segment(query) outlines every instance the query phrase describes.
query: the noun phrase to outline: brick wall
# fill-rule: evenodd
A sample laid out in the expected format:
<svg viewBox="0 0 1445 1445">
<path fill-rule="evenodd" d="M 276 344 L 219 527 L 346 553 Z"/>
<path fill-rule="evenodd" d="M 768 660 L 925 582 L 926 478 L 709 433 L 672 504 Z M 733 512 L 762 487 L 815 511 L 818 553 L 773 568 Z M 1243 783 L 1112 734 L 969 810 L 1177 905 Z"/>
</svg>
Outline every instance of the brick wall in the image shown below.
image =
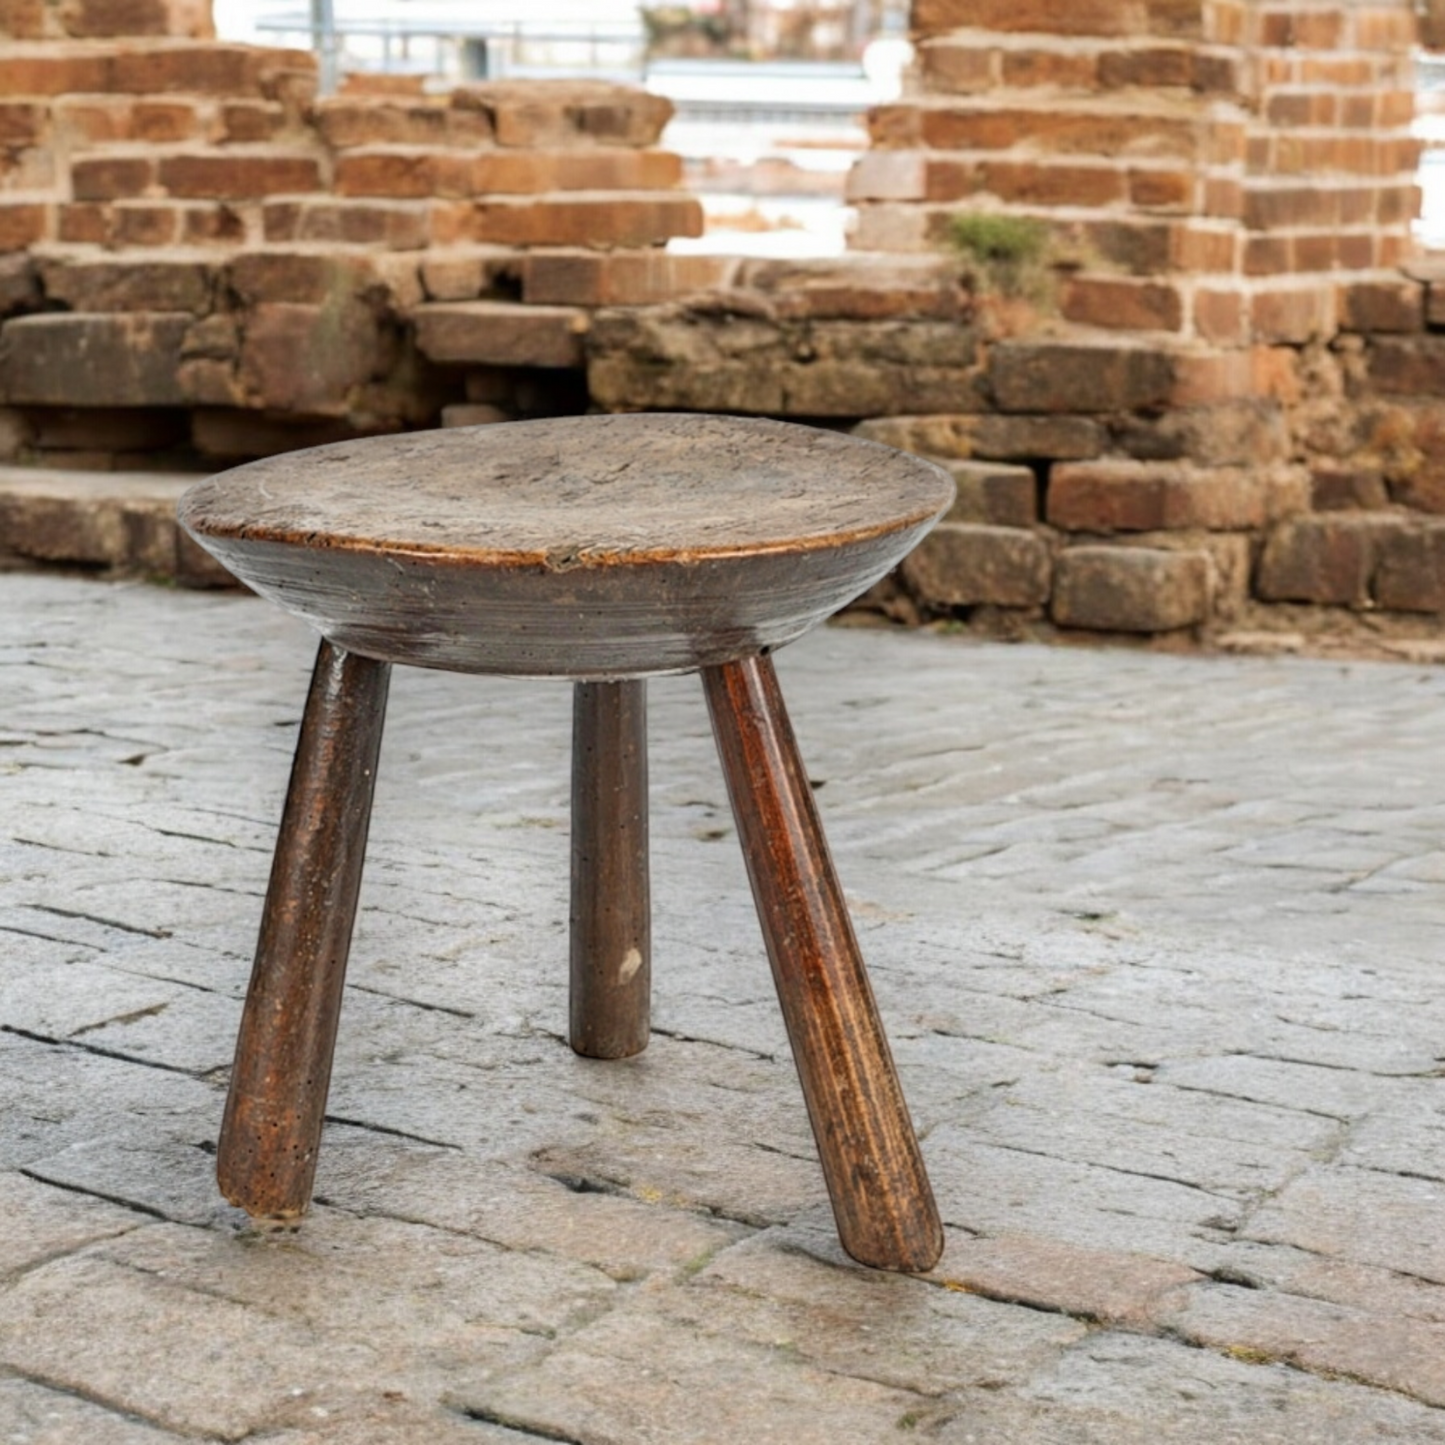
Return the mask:
<svg viewBox="0 0 1445 1445">
<path fill-rule="evenodd" d="M 701 224 L 659 139 L 667 104 L 614 86 L 491 84 L 433 96 L 400 82 L 317 100 L 309 55 L 215 43 L 191 4 L 0 3 L 0 233 L 0 455 L 49 466 L 208 465 L 368 431 L 612 408 L 762 413 L 848 428 L 942 460 L 959 480 L 958 505 L 872 603 L 900 617 L 944 617 L 999 633 L 1214 637 L 1279 628 L 1432 634 L 1445 607 L 1445 271 L 1411 252 L 1415 148 L 1409 137 L 1411 9 L 1405 4 L 1206 3 L 1202 0 L 915 0 L 920 53 L 911 93 L 871 116 L 873 143 L 850 180 L 861 215 L 852 253 L 836 261 L 792 262 L 673 256 L 662 243 Z M 945 242 L 955 214 L 1034 217 L 1052 238 L 1025 284 Z"/>
</svg>

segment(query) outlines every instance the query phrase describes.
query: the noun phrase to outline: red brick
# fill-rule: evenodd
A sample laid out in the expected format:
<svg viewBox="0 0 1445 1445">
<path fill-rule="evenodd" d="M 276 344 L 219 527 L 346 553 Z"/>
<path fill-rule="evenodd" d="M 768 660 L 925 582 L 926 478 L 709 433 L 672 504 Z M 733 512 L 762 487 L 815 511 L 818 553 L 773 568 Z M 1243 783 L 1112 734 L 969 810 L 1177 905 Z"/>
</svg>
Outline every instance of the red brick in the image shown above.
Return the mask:
<svg viewBox="0 0 1445 1445">
<path fill-rule="evenodd" d="M 319 100 L 314 110 L 314 122 L 328 144 L 341 150 L 381 145 L 479 147 L 493 142 L 492 118 L 484 111 L 453 106 L 442 98 L 357 99 L 344 95 Z"/>
<path fill-rule="evenodd" d="M 1339 308 L 1343 327 L 1348 330 L 1363 332 L 1416 332 L 1423 329 L 1425 288 L 1418 282 L 1407 280 L 1391 281 L 1359 282 L 1340 288 Z"/>
<path fill-rule="evenodd" d="M 1104 52 L 1098 59 L 1099 83 L 1108 88 L 1143 86 L 1153 89 L 1167 87 L 1189 87 L 1193 80 L 1193 52 L 1188 46 L 1169 46 L 1135 47 Z"/>
<path fill-rule="evenodd" d="M 1100 631 L 1156 633 L 1197 625 L 1206 620 L 1210 612 L 1212 571 L 1209 555 L 1201 550 L 1173 550 L 1118 546 L 1083 546 L 1066 549 L 1057 560 L 1051 614 L 1058 625 Z"/>
<path fill-rule="evenodd" d="M 956 490 L 955 502 L 943 520 L 950 522 L 980 523 L 1011 528 L 1029 528 L 1038 522 L 1038 481 L 1031 468 L 1006 463 L 965 460 L 945 460 L 944 464 L 954 479 Z"/>
<path fill-rule="evenodd" d="M 1052 563 L 1047 545 L 1037 533 L 1021 528 L 946 522 L 939 524 L 902 563 L 902 576 L 910 592 L 924 605 L 938 609 L 984 605 L 1030 608 L 1041 606 L 1049 596 Z"/>
<path fill-rule="evenodd" d="M 158 166 L 159 185 L 171 196 L 186 199 L 258 199 L 271 195 L 321 189 L 322 179 L 318 163 L 313 157 L 273 152 L 262 153 L 211 152 L 171 156 L 161 159 Z"/>
<path fill-rule="evenodd" d="M 1064 287 L 1061 309 L 1066 319 L 1082 324 L 1113 329 L 1178 332 L 1185 318 L 1183 297 L 1176 286 L 1166 283 L 1096 275 L 1078 275 L 1069 280 Z"/>
<path fill-rule="evenodd" d="M 1266 499 L 1258 476 L 1253 471 L 1225 469 L 1199 470 L 1185 463 L 1105 462 L 1059 463 L 1051 471 L 1047 492 L 1047 520 L 1066 531 L 1086 532 L 1204 530 L 1243 530 L 1260 526 L 1266 519 Z"/>
<path fill-rule="evenodd" d="M 1389 495 L 1379 470 L 1320 466 L 1311 473 L 1311 506 L 1319 512 L 1338 511 L 1381 510 L 1389 505 Z"/>
<path fill-rule="evenodd" d="M 57 214 L 57 239 L 68 244 L 105 244 L 109 241 L 111 222 L 111 207 L 97 203 L 73 203 L 60 205 Z"/>
<path fill-rule="evenodd" d="M 179 93 L 253 98 L 258 92 L 267 98 L 277 76 L 288 71 L 314 75 L 316 62 L 310 52 L 270 49 L 226 42 L 192 43 L 180 42 L 122 51 L 110 61 L 109 84 L 97 86 L 65 86 L 68 91 L 111 91 L 137 95 Z"/>
<path fill-rule="evenodd" d="M 263 208 L 263 233 L 267 242 L 324 242 L 337 244 L 378 246 L 395 250 L 415 250 L 429 245 L 431 204 L 424 201 L 346 200 L 304 197 L 268 199 Z"/>
<path fill-rule="evenodd" d="M 139 36 L 166 36 L 199 39 L 212 38 L 215 33 L 208 0 L 68 0 L 62 11 L 67 34 L 84 38 Z"/>
<path fill-rule="evenodd" d="M 994 53 L 992 49 L 972 42 L 961 42 L 945 39 L 925 43 L 918 48 L 917 61 L 925 87 L 931 93 L 967 93 L 990 89 L 995 82 Z"/>
<path fill-rule="evenodd" d="M 1091 90 L 1099 83 L 1098 60 L 1092 53 L 1043 48 L 1033 49 L 1006 48 L 999 52 L 1002 85 L 1023 88 L 1041 86 L 1066 89 Z"/>
<path fill-rule="evenodd" d="M 1368 377 L 1373 390 L 1383 395 L 1413 395 L 1438 400 L 1445 392 L 1445 337 L 1426 336 L 1418 338 L 1402 339 L 1382 337 L 1372 342 L 1367 353 Z"/>
<path fill-rule="evenodd" d="M 108 243 L 120 247 L 161 247 L 173 244 L 181 238 L 181 221 L 179 209 L 175 205 L 143 202 L 122 202 L 110 207 Z"/>
<path fill-rule="evenodd" d="M 239 101 L 222 104 L 220 114 L 224 141 L 228 143 L 263 143 L 271 140 L 284 125 L 285 116 L 283 107 L 275 102 Z"/>
<path fill-rule="evenodd" d="M 155 185 L 156 172 L 154 159 L 147 156 L 105 156 L 77 159 L 71 167 L 72 194 L 77 201 L 100 201 L 141 197 Z"/>
<path fill-rule="evenodd" d="M 501 244 L 563 246 L 641 246 L 659 244 L 674 236 L 701 236 L 704 222 L 700 204 L 693 197 L 575 192 L 564 196 L 515 201 L 497 199 L 476 202 L 469 223 L 471 239 Z"/>
<path fill-rule="evenodd" d="M 536 194 L 549 191 L 674 189 L 682 180 L 682 158 L 669 151 L 619 149 L 589 152 L 499 151 L 482 152 L 472 158 L 469 194 L 481 196 L 496 193 Z"/>
<path fill-rule="evenodd" d="M 180 100 L 138 100 L 131 103 L 126 139 L 162 144 L 189 140 L 199 137 L 202 131 L 202 121 L 196 104 Z"/>
<path fill-rule="evenodd" d="M 111 60 L 107 55 L 66 53 L 53 48 L 16 46 L 0 50 L 0 94 L 8 98 L 30 96 L 53 96 L 71 93 L 105 93 L 111 86 Z"/>
<path fill-rule="evenodd" d="M 0 253 L 23 250 L 46 239 L 51 221 L 51 207 L 44 203 L 11 200 L 0 196 Z"/>
<path fill-rule="evenodd" d="M 0 0 L 0 36 L 8 36 L 14 39 L 36 39 L 45 37 L 50 31 L 50 15 L 43 0 Z"/>
<path fill-rule="evenodd" d="M 407 147 L 347 152 L 337 159 L 334 184 L 337 195 L 409 199 L 440 197 L 464 197 L 472 194 L 471 166 L 473 158 L 463 151 L 431 150 Z"/>
<path fill-rule="evenodd" d="M 926 34 L 966 27 L 1007 32 L 1035 32 L 1041 34 L 1112 36 L 1132 34 L 1138 22 L 1137 11 L 1114 0 L 1078 0 L 1063 8 L 1051 0 L 914 0 L 911 18 L 913 29 Z"/>
<path fill-rule="evenodd" d="M 1084 166 L 1031 161 L 1007 162 L 987 161 L 980 164 L 930 160 L 927 165 L 927 200 L 951 200 L 985 191 L 1007 203 L 1024 205 L 1103 207 L 1125 198 L 1125 183 L 1123 173 L 1112 165 Z"/>
<path fill-rule="evenodd" d="M 921 110 L 918 121 L 919 135 L 925 144 L 940 150 L 1003 150 L 1028 145 L 1060 154 L 1087 154 L 1127 158 L 1132 154 L 1196 159 L 1205 133 L 1202 124 L 1194 119 L 1125 112 L 1112 113 L 1086 109 L 1070 109 L 1060 102 L 1049 107 L 935 106 Z"/>
<path fill-rule="evenodd" d="M 1330 287 L 1311 286 L 1296 288 L 1271 287 L 1257 292 L 1251 299 L 1250 319 L 1253 336 L 1263 342 L 1302 344 L 1316 337 L 1330 335 L 1335 328 L 1334 293 Z"/>
<path fill-rule="evenodd" d="M 1197 202 L 1197 182 L 1195 174 L 1191 171 L 1150 168 L 1131 168 L 1128 173 L 1128 193 L 1131 204 L 1143 210 L 1186 212 L 1195 209 Z"/>
<path fill-rule="evenodd" d="M 585 140 L 596 144 L 647 147 L 656 145 L 674 107 L 666 98 L 608 82 L 583 80 L 485 82 L 453 92 L 452 105 L 459 109 L 480 111 L 489 116 L 498 144 L 526 148 L 573 145 Z"/>
<path fill-rule="evenodd" d="M 989 358 L 988 379 L 997 407 L 1006 412 L 1117 412 L 1161 404 L 1169 393 L 1172 373 L 1169 356 L 1148 347 L 1041 341 L 1010 341 L 995 345 Z"/>
<path fill-rule="evenodd" d="M 33 102 L 0 101 L 0 147 L 32 146 L 40 142 L 47 129 L 47 115 L 45 107 Z"/>
<path fill-rule="evenodd" d="M 1246 339 L 1246 297 L 1237 289 L 1222 289 L 1200 288 L 1194 296 L 1194 322 L 1196 331 L 1204 340 L 1227 344 L 1236 344 Z"/>
</svg>

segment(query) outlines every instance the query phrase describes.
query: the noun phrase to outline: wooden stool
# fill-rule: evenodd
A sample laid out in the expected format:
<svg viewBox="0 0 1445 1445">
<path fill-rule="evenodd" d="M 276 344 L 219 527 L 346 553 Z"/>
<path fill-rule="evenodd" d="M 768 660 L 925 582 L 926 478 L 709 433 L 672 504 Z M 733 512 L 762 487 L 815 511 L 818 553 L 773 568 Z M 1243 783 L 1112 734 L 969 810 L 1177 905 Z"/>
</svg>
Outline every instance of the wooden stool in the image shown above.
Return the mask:
<svg viewBox="0 0 1445 1445">
<path fill-rule="evenodd" d="M 942 1226 L 769 655 L 879 579 L 929 529 L 952 499 L 952 480 L 938 467 L 866 441 L 766 420 L 625 414 L 459 429 L 336 444 L 253 463 L 192 486 L 179 504 L 183 526 L 233 573 L 322 633 L 282 819 L 218 1151 L 218 1177 L 225 1196 L 257 1217 L 297 1218 L 309 1207 L 369 821 L 391 664 L 575 680 L 572 798 L 571 1046 L 588 1057 L 621 1058 L 642 1051 L 649 1037 L 650 942 L 644 677 L 700 671 L 779 996 L 844 1248 L 863 1263 L 908 1271 L 931 1268 L 942 1250 Z"/>
</svg>

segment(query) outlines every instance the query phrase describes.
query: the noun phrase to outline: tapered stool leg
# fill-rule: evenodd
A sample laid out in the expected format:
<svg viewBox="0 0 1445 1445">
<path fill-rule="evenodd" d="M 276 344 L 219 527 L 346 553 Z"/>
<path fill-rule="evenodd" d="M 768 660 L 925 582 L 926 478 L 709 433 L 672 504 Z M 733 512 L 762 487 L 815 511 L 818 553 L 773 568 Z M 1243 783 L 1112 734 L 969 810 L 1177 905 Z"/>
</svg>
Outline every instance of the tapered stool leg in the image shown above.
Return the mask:
<svg viewBox="0 0 1445 1445">
<path fill-rule="evenodd" d="M 295 1218 L 310 1204 L 347 961 L 365 852 L 390 673 L 390 665 L 348 653 L 323 640 L 317 656 L 274 857 L 253 972 L 242 1021 L 218 1151 L 217 1174 L 223 1195 L 255 1217 Z"/>
<path fill-rule="evenodd" d="M 572 777 L 570 1043 L 577 1054 L 611 1060 L 637 1054 L 648 1046 L 650 1015 L 650 911 L 645 682 L 630 680 L 617 682 L 582 682 L 575 684 Z"/>
<path fill-rule="evenodd" d="M 757 657 L 702 670 L 707 700 L 771 964 L 843 1246 L 860 1263 L 900 1270 L 927 1270 L 939 1259 L 943 1243 L 939 1216 L 854 933 L 770 659 Z"/>
</svg>

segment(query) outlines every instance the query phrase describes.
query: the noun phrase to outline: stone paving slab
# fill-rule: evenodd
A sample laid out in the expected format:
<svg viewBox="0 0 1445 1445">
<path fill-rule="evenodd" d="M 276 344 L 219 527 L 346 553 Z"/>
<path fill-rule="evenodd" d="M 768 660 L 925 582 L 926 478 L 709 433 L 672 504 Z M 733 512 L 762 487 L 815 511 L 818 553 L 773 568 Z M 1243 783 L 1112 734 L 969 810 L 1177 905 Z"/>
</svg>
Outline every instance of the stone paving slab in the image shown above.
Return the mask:
<svg viewBox="0 0 1445 1445">
<path fill-rule="evenodd" d="M 695 679 L 651 685 L 656 1036 L 646 1055 L 614 1065 L 577 1059 L 565 1045 L 569 699 L 566 685 L 397 674 L 313 1214 L 299 1231 L 256 1232 L 214 1190 L 214 1137 L 313 644 L 302 629 L 255 599 L 20 573 L 0 576 L 0 1278 L 0 1445 L 158 1445 L 185 1440 L 344 1445 L 938 1440 L 948 1445 L 1291 1445 L 1445 1441 L 1445 898 L 1445 671 L 1414 665 L 990 647 L 960 638 L 831 628 L 787 649 L 778 663 L 940 1199 L 949 1245 L 937 1270 L 915 1280 L 860 1269 L 838 1249 Z"/>
</svg>

